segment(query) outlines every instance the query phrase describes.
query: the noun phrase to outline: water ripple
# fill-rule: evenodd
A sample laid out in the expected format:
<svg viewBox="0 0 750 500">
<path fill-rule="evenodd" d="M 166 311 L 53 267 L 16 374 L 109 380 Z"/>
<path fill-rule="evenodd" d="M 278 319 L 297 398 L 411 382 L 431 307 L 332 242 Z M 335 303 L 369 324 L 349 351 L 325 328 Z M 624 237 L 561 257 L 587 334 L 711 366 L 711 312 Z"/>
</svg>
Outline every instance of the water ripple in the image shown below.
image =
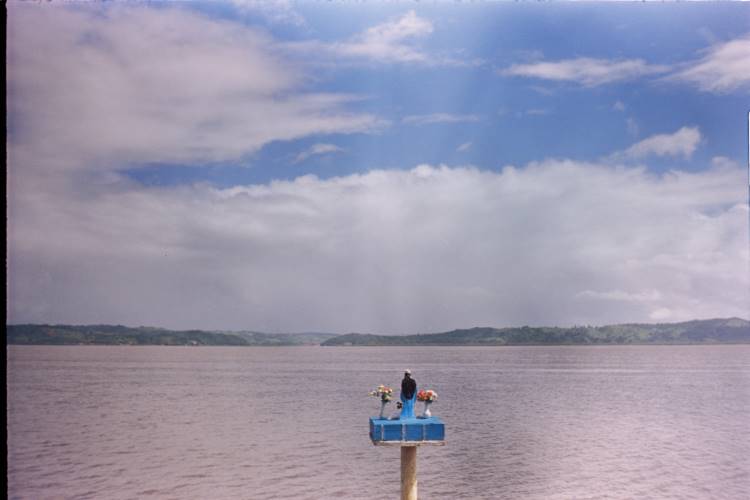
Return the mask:
<svg viewBox="0 0 750 500">
<path fill-rule="evenodd" d="M 399 496 L 399 450 L 371 446 L 367 438 L 367 417 L 378 409 L 365 393 L 380 382 L 396 386 L 402 367 L 410 366 L 421 386 L 435 387 L 442 396 L 432 409 L 448 423 L 448 446 L 419 449 L 420 498 L 481 499 L 750 499 L 750 439 L 745 427 L 750 418 L 750 346 L 490 348 L 302 348 L 30 347 L 8 346 L 8 498 L 215 499 L 388 499 Z"/>
</svg>

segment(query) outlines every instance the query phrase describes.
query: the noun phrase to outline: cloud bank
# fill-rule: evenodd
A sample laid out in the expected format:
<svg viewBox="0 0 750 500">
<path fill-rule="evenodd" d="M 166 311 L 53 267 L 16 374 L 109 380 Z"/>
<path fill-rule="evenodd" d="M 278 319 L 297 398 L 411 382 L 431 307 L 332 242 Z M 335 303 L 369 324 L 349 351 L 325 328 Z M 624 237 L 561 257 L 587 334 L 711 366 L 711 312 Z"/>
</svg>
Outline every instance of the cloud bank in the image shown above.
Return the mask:
<svg viewBox="0 0 750 500">
<path fill-rule="evenodd" d="M 674 172 L 657 177 L 640 168 L 612 167 L 568 161 L 548 161 L 494 173 L 475 169 L 422 165 L 410 171 L 380 171 L 323 180 L 310 175 L 289 181 L 219 190 L 200 185 L 169 189 L 147 189 L 122 181 L 99 187 L 95 192 L 38 193 L 30 204 L 18 204 L 9 227 L 9 318 L 11 322 L 122 323 L 133 325 L 295 331 L 429 332 L 477 325 L 586 324 L 748 315 L 746 172 L 736 167 L 716 167 L 700 173 Z"/>
<path fill-rule="evenodd" d="M 275 41 L 243 25 L 212 19 L 178 8 L 154 8 L 127 6 L 105 6 L 77 9 L 55 5 L 14 5 L 9 10 L 8 57 L 10 136 L 15 155 L 34 157 L 24 169 L 40 163 L 46 171 L 62 168 L 76 169 L 95 163 L 102 167 L 145 162 L 188 163 L 236 161 L 274 140 L 288 140 L 316 134 L 368 132 L 383 124 L 373 115 L 348 112 L 345 106 L 352 96 L 304 92 L 305 76 L 274 54 Z"/>
</svg>

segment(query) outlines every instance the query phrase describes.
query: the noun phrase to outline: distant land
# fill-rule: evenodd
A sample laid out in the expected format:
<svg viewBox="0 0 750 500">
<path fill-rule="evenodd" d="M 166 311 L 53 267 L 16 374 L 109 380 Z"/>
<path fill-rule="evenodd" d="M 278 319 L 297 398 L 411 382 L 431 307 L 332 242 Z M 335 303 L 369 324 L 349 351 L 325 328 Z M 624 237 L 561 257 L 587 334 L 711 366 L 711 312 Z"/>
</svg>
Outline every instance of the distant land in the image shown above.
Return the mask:
<svg viewBox="0 0 750 500">
<path fill-rule="evenodd" d="M 275 334 L 247 331 L 170 330 L 151 327 L 129 327 L 118 325 L 45 325 L 27 324 L 6 326 L 6 345 L 172 345 L 195 346 L 284 346 L 307 345 L 338 346 L 474 346 L 533 345 L 617 345 L 640 344 L 750 344 L 750 321 L 738 318 L 698 320 L 677 323 L 643 324 L 624 324 L 603 326 L 548 327 L 475 328 L 454 330 L 442 333 L 407 335 L 378 335 L 353 333 L 342 335 L 327 333 L 279 333 Z"/>
<path fill-rule="evenodd" d="M 6 344 L 25 345 L 164 345 L 249 346 L 275 346 L 318 345 L 336 335 L 320 333 L 271 334 L 247 331 L 232 332 L 220 331 L 186 330 L 178 331 L 149 327 L 129 327 L 118 325 L 43 325 L 23 324 L 23 325 L 6 325 Z"/>
<path fill-rule="evenodd" d="M 589 326 L 578 326 L 570 328 L 550 327 L 530 327 L 498 328 L 480 327 L 468 329 L 459 329 L 442 333 L 395 336 L 360 334 L 355 333 L 333 337 L 324 341 L 323 346 L 459 346 L 548 345 L 615 345 L 638 344 L 745 344 L 750 343 L 750 321 L 738 318 L 722 319 L 696 320 L 678 323 L 646 324 L 624 324 L 595 327 Z"/>
</svg>

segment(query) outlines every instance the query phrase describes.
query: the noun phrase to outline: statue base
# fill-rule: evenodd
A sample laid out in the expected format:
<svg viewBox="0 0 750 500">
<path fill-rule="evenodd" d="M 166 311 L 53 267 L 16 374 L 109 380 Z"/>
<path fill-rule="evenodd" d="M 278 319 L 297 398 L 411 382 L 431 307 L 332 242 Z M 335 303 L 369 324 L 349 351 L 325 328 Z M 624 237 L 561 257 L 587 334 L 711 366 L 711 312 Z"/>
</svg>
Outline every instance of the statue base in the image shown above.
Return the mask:
<svg viewBox="0 0 750 500">
<path fill-rule="evenodd" d="M 423 445 L 445 445 L 445 425 L 439 417 L 395 419 L 391 420 L 372 417 L 368 420 L 370 424 L 370 438 L 374 445 L 416 446 Z"/>
</svg>

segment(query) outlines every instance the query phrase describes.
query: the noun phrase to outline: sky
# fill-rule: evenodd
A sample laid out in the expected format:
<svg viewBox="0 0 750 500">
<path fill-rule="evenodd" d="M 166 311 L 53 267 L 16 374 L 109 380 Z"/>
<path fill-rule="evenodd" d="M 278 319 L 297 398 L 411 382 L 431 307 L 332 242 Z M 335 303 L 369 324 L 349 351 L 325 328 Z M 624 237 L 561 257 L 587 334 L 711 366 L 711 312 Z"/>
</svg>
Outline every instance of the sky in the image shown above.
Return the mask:
<svg viewBox="0 0 750 500">
<path fill-rule="evenodd" d="M 117 324 L 185 329 L 398 334 L 437 332 L 476 326 L 566 326 L 750 316 L 748 233 L 748 112 L 750 108 L 750 5 L 739 3 L 352 3 L 238 2 L 7 3 L 7 323 Z"/>
</svg>

